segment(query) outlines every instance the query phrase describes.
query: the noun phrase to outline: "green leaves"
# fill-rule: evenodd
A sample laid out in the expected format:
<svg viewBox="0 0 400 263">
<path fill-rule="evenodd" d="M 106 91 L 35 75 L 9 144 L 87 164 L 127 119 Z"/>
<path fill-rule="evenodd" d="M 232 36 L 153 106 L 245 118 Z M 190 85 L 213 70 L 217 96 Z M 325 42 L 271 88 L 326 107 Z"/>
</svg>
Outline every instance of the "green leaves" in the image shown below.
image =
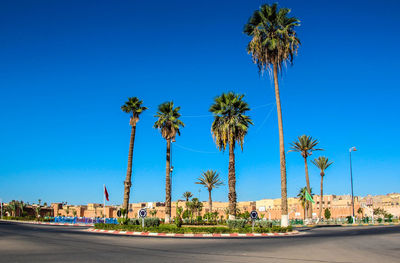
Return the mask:
<svg viewBox="0 0 400 263">
<path fill-rule="evenodd" d="M 219 175 L 217 171 L 211 170 L 207 170 L 207 171 L 202 173 L 201 177 L 199 177 L 197 182 L 195 183 L 198 184 L 202 185 L 205 187 L 209 190 L 211 190 L 220 186 L 221 185 L 223 185 L 223 183 L 219 177 Z"/>
<path fill-rule="evenodd" d="M 132 118 L 136 123 L 139 119 L 140 114 L 144 111 L 148 109 L 147 108 L 142 106 L 143 102 L 144 101 L 140 100 L 136 97 L 130 97 L 126 103 L 122 106 L 121 107 L 122 111 L 127 112 L 125 113 L 130 113 L 132 114 Z"/>
<path fill-rule="evenodd" d="M 178 118 L 182 115 L 179 113 L 180 107 L 174 107 L 174 103 L 172 102 L 166 102 L 159 105 L 158 110 L 155 116 L 159 119 L 155 123 L 153 127 L 160 130 L 163 138 L 167 140 L 174 139 L 176 136 L 176 134 L 180 135 L 180 127 L 184 127 L 184 123 Z"/>
<path fill-rule="evenodd" d="M 291 150 L 288 151 L 291 152 L 300 152 L 304 158 L 306 158 L 310 155 L 311 155 L 313 151 L 317 151 L 324 150 L 319 148 L 314 148 L 318 145 L 319 141 L 315 139 L 314 140 L 311 136 L 303 135 L 302 136 L 298 136 L 298 140 L 291 143 Z"/>
<path fill-rule="evenodd" d="M 249 18 L 248 22 L 244 27 L 244 33 L 252 37 L 252 38 L 247 47 L 248 54 L 251 54 L 253 61 L 258 66 L 260 73 L 270 69 L 273 64 L 277 65 L 279 71 L 286 62 L 293 63 L 293 56 L 297 53 L 298 47 L 301 44 L 294 29 L 295 27 L 300 25 L 300 21 L 294 17 L 287 17 L 291 10 L 287 8 L 283 8 L 279 9 L 277 4 L 275 3 L 271 5 L 265 4 L 261 6 L 259 10 L 254 11 L 253 15 Z"/>
<path fill-rule="evenodd" d="M 236 94 L 232 92 L 228 93 L 224 93 L 214 99 L 214 104 L 210 107 L 209 111 L 213 113 L 214 117 L 214 120 L 212 124 L 211 131 L 216 144 L 219 149 L 225 150 L 227 145 L 228 144 L 232 144 L 233 148 L 235 147 L 235 142 L 239 143 L 243 151 L 244 138 L 247 133 L 249 126 L 253 124 L 251 118 L 244 114 L 250 110 L 249 105 L 243 100 L 244 96 L 243 94 Z"/>
<path fill-rule="evenodd" d="M 328 158 L 324 156 L 320 156 L 320 157 L 314 159 L 312 162 L 316 167 L 320 169 L 321 173 L 321 176 L 323 176 L 325 175 L 324 171 L 334 162 L 329 162 L 329 160 Z"/>
</svg>

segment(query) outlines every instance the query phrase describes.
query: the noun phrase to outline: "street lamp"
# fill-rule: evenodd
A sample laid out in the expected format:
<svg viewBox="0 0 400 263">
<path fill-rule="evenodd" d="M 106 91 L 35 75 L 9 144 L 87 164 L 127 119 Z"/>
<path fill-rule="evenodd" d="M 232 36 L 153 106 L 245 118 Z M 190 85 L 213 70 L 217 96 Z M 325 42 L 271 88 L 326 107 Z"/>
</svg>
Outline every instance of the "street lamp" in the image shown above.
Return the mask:
<svg viewBox="0 0 400 263">
<path fill-rule="evenodd" d="M 174 142 L 176 142 L 175 137 L 171 140 L 172 143 L 171 142 L 170 155 L 170 181 L 171 193 L 172 191 L 172 176 L 174 168 L 172 164 L 172 144 Z"/>
<path fill-rule="evenodd" d="M 354 217 L 355 213 L 354 208 L 354 199 L 353 188 L 353 184 L 352 167 L 352 163 L 351 154 L 353 151 L 357 151 L 356 147 L 351 147 L 349 150 L 350 166 L 351 185 L 351 195 L 352 201 L 351 199 L 352 203 L 352 210 L 353 224 L 354 222 Z"/>
</svg>

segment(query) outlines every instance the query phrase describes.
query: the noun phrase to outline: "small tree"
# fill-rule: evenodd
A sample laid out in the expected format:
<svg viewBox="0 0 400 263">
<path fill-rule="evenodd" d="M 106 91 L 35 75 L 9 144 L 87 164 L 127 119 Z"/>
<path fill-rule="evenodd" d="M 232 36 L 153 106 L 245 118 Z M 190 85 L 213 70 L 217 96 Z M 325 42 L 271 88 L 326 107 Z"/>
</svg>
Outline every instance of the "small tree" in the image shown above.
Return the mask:
<svg viewBox="0 0 400 263">
<path fill-rule="evenodd" d="M 69 216 L 70 210 L 68 206 L 67 205 L 65 212 L 66 210 L 66 216 Z"/>
<path fill-rule="evenodd" d="M 156 217 L 157 211 L 156 209 L 152 209 L 151 211 L 150 209 L 150 214 L 152 217 Z"/>
<path fill-rule="evenodd" d="M 40 216 L 41 207 L 40 206 L 36 206 L 35 210 L 37 218 L 41 217 Z"/>
<path fill-rule="evenodd" d="M 326 208 L 324 212 L 324 216 L 328 221 L 330 219 L 331 215 L 330 209 L 328 208 Z"/>
<path fill-rule="evenodd" d="M 72 211 L 74 217 L 78 216 L 77 215 L 77 211 L 75 210 Z"/>
<path fill-rule="evenodd" d="M 358 208 L 357 213 L 362 216 L 361 217 L 363 216 L 363 210 L 360 206 L 360 208 Z"/>
</svg>

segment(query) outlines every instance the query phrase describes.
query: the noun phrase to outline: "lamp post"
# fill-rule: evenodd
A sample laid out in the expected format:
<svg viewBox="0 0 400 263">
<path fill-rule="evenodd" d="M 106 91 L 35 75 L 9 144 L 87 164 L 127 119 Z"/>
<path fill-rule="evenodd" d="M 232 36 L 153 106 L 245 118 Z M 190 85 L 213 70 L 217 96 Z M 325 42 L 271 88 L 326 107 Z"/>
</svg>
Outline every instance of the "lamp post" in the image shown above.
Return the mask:
<svg viewBox="0 0 400 263">
<path fill-rule="evenodd" d="M 354 208 L 354 201 L 353 184 L 352 167 L 352 163 L 351 154 L 353 151 L 357 151 L 356 147 L 351 147 L 349 150 L 350 165 L 350 169 L 351 185 L 351 195 L 352 201 L 351 199 L 352 203 L 352 210 L 353 224 L 354 222 L 354 217 L 355 213 Z"/>
<path fill-rule="evenodd" d="M 171 143 L 170 154 L 170 181 L 171 193 L 171 197 L 172 195 L 172 176 L 174 168 L 172 164 L 172 144 L 173 143 L 176 142 L 175 138 L 174 138 L 170 141 L 173 142 Z"/>
</svg>

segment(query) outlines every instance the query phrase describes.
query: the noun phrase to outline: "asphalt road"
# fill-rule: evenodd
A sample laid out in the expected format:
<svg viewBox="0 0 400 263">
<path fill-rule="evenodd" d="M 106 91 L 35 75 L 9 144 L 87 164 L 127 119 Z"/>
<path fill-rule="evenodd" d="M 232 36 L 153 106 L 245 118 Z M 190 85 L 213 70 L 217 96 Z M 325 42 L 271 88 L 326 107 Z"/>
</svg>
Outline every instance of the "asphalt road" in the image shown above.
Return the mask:
<svg viewBox="0 0 400 263">
<path fill-rule="evenodd" d="M 250 239 L 246 238 L 225 239 L 195 239 L 119 236 L 85 232 L 84 228 L 0 222 L 0 262 L 106 262 L 110 263 L 119 262 L 280 262 L 376 262 L 380 263 L 389 262 L 400 262 L 400 226 L 370 227 L 339 227 L 311 229 L 301 236 Z"/>
</svg>

